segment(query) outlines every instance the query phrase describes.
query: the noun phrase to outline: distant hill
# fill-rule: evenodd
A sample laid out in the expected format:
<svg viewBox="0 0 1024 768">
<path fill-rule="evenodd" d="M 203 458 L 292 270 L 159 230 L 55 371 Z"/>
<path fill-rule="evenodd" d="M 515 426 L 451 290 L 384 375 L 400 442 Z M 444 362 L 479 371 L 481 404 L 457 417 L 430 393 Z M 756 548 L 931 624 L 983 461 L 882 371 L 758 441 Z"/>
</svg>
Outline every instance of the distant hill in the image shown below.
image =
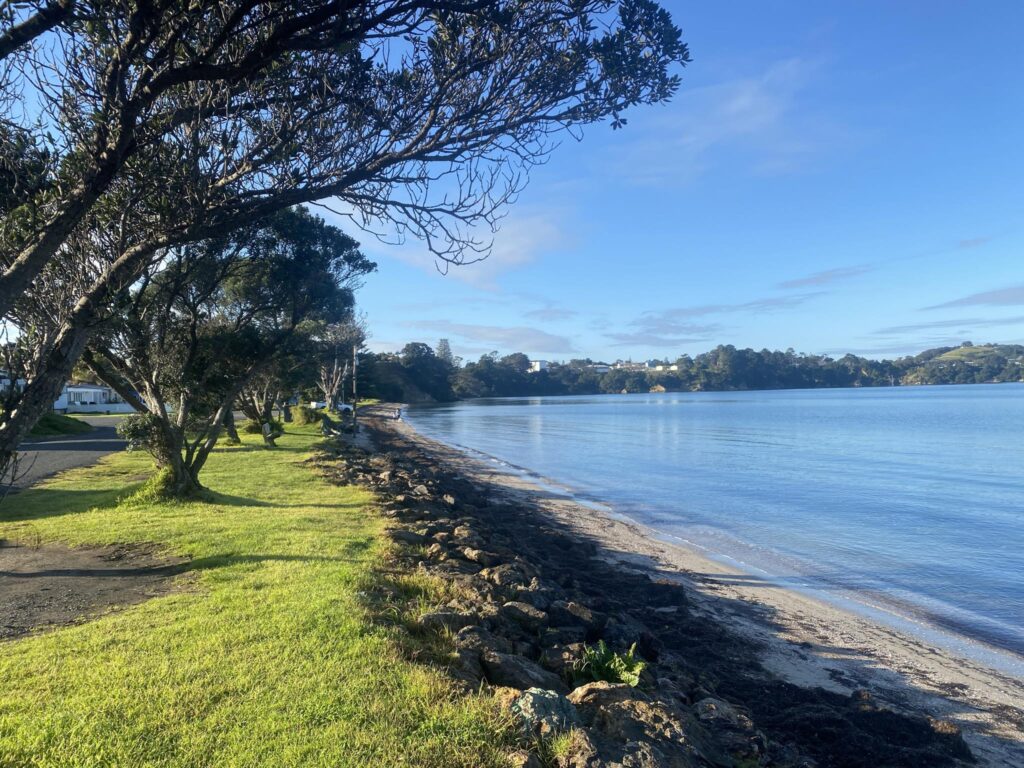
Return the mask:
<svg viewBox="0 0 1024 768">
<path fill-rule="evenodd" d="M 589 360 L 574 360 L 567 363 L 551 363 L 539 370 L 533 370 L 526 354 L 486 355 L 463 366 L 443 361 L 425 344 L 409 344 L 401 355 L 368 354 L 360 369 L 366 377 L 366 391 L 384 399 L 409 402 L 485 397 L 680 391 L 716 391 L 1017 382 L 1024 381 L 1024 345 L 974 344 L 966 341 L 963 345 L 936 348 L 893 360 L 874 360 L 850 354 L 838 358 L 785 351 L 741 349 L 726 344 L 696 356 L 643 363 L 594 364 Z"/>
</svg>

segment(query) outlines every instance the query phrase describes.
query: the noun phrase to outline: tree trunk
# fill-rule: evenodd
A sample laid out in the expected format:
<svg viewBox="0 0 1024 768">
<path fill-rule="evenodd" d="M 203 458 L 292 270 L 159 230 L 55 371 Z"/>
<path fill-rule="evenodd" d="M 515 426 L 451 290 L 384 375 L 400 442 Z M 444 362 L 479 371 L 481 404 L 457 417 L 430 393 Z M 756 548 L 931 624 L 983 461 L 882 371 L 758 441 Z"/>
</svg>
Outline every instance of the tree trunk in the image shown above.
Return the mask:
<svg viewBox="0 0 1024 768">
<path fill-rule="evenodd" d="M 230 442 L 237 444 L 241 442 L 235 423 L 234 416 L 234 409 L 232 404 L 225 413 L 223 421 L 223 427 L 228 436 Z"/>
<path fill-rule="evenodd" d="M 166 469 L 169 473 L 169 477 L 163 491 L 166 496 L 181 499 L 195 498 L 203 489 L 197 478 L 197 472 L 187 465 L 180 451 L 172 455 L 170 463 Z"/>
</svg>

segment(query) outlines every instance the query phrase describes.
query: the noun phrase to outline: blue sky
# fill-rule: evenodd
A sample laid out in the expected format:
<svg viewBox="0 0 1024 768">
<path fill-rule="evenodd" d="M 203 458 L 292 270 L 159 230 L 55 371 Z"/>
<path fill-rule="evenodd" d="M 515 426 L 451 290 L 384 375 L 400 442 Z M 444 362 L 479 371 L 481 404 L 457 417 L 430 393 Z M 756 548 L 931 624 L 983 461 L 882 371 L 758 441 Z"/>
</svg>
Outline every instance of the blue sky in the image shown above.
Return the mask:
<svg viewBox="0 0 1024 768">
<path fill-rule="evenodd" d="M 364 234 L 357 235 L 380 266 L 358 294 L 375 350 L 395 350 L 410 341 L 450 340 L 455 353 L 473 359 L 492 350 L 554 360 L 585 356 L 600 359 L 670 357 L 707 350 L 718 343 L 886 358 L 964 340 L 1024 343 L 1024 45 L 1024 2 L 766 2 L 694 3 L 664 0 L 690 47 L 694 62 L 684 70 L 682 87 L 670 105 L 633 111 L 624 130 L 591 125 L 579 144 L 570 139 L 539 169 L 505 220 L 489 260 L 440 274 L 427 250 L 416 241 L 389 247 Z"/>
</svg>

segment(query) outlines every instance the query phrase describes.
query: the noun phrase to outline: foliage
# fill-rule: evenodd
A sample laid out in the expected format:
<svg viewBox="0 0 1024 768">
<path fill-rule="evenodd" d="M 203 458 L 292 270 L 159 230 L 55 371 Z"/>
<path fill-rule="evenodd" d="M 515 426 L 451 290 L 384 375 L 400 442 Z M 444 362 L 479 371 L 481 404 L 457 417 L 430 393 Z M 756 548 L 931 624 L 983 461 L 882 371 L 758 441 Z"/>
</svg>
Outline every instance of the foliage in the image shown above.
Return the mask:
<svg viewBox="0 0 1024 768">
<path fill-rule="evenodd" d="M 245 434 L 256 435 L 262 434 L 262 422 L 251 420 L 247 420 L 242 425 L 239 431 Z M 279 434 L 284 433 L 284 425 L 280 420 L 274 419 L 270 419 L 265 423 L 269 423 L 273 432 Z"/>
<path fill-rule="evenodd" d="M 313 424 L 319 424 L 322 419 L 322 415 L 320 411 L 307 405 L 300 405 L 292 408 L 293 423 L 298 426 Z"/>
<path fill-rule="evenodd" d="M 577 683 L 600 681 L 616 683 L 624 683 L 631 686 L 638 686 L 641 673 L 646 665 L 642 660 L 635 658 L 636 643 L 632 645 L 624 655 L 610 649 L 603 640 L 599 640 L 596 646 L 584 645 L 581 658 L 574 663 L 571 673 Z"/>
<path fill-rule="evenodd" d="M 13 198 L 0 202 L 0 318 L 17 326 L 28 372 L 26 391 L 0 415 L 0 469 L 56 395 L 97 327 L 119 320 L 123 291 L 139 282 L 171 250 L 214 238 L 295 205 L 336 198 L 357 220 L 402 238 L 417 237 L 444 262 L 459 263 L 485 256 L 490 244 L 479 236 L 494 226 L 525 185 L 532 168 L 546 161 L 563 134 L 601 121 L 619 129 L 634 106 L 662 103 L 674 94 L 689 53 L 668 13 L 651 0 L 449 0 L 356 0 L 352 2 L 233 0 L 181 3 L 91 2 L 7 3 L 18 10 L 0 14 L 0 126 L 27 137 L 6 175 L 19 179 Z"/>
<path fill-rule="evenodd" d="M 551 364 L 544 371 L 528 372 L 526 355 L 483 355 L 478 361 L 449 369 L 450 394 L 436 399 L 487 397 L 543 396 L 661 391 L 712 391 L 1002 382 L 1024 380 L 1024 345 L 973 345 L 968 342 L 958 347 L 942 347 L 894 360 L 874 360 L 849 354 L 839 358 L 786 351 L 739 349 L 726 344 L 694 357 L 684 355 L 674 360 L 652 361 L 656 367 L 626 365 L 608 370 L 608 366 L 583 359 Z M 425 398 L 428 385 L 443 393 L 422 365 L 397 367 L 395 356 L 383 354 L 367 359 L 365 366 L 371 377 L 368 388 L 381 392 L 385 399 L 410 402 Z M 426 345 L 406 345 L 422 351 Z"/>
<path fill-rule="evenodd" d="M 142 454 L 116 454 L 18 495 L 18 504 L 0 508 L 0 537 L 18 540 L 37 531 L 44 541 L 87 547 L 150 541 L 168 554 L 191 558 L 179 590 L 134 606 L 6 644 L 0 665 L 1 754 L 5 765 L 64 766 L 327 766 L 414 765 L 423 768 L 497 768 L 506 764 L 511 733 L 493 700 L 483 695 L 459 696 L 444 672 L 409 660 L 416 641 L 395 627 L 376 622 L 366 600 L 379 584 L 383 554 L 382 519 L 366 510 L 372 497 L 360 488 L 335 486 L 315 476 L 303 461 L 319 435 L 308 426 L 282 437 L 277 451 L 250 450 L 260 440 L 248 437 L 246 447 L 215 451 L 206 470 L 210 496 L 202 501 L 164 502 L 138 492 L 138 478 L 151 464 Z"/>
<path fill-rule="evenodd" d="M 127 442 L 127 451 L 141 450 L 150 454 L 161 465 L 166 465 L 168 461 L 167 454 L 171 450 L 166 442 L 159 417 L 152 413 L 134 413 L 126 416 L 116 427 L 116 433 Z"/>
<path fill-rule="evenodd" d="M 140 421 L 138 439 L 162 466 L 170 466 L 184 496 L 198 490 L 201 469 L 217 441 L 226 415 L 239 399 L 247 416 L 261 424 L 267 419 L 296 365 L 308 352 L 312 332 L 323 323 L 337 322 L 350 315 L 353 302 L 352 287 L 375 265 L 364 257 L 354 240 L 305 210 L 283 211 L 270 219 L 191 246 L 174 249 L 122 298 L 122 322 L 96 334 L 84 359 L 96 375 L 148 413 L 144 432 Z M 260 400 L 259 407 L 248 408 L 250 401 Z"/>
</svg>

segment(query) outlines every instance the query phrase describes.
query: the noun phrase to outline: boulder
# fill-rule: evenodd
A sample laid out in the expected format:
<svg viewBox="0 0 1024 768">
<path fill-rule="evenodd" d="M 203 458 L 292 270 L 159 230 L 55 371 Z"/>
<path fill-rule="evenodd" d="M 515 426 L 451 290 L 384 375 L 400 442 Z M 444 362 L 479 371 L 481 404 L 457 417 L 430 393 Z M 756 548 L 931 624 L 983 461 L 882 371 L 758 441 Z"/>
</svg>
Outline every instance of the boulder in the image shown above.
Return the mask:
<svg viewBox="0 0 1024 768">
<path fill-rule="evenodd" d="M 558 626 L 581 626 L 588 632 L 599 632 L 607 622 L 607 618 L 604 614 L 594 611 L 579 603 L 562 601 L 553 601 L 548 610 L 549 616 L 552 624 Z"/>
<path fill-rule="evenodd" d="M 505 618 L 513 621 L 531 631 L 539 631 L 548 623 L 548 616 L 542 611 L 527 603 L 516 601 L 505 602 L 501 609 L 501 615 Z"/>
<path fill-rule="evenodd" d="M 562 695 L 554 691 L 537 688 L 529 688 L 512 704 L 511 711 L 521 719 L 529 732 L 538 734 L 543 737 L 580 725 L 581 721 L 575 707 Z"/>
<path fill-rule="evenodd" d="M 481 654 L 481 662 L 487 678 L 492 684 L 512 687 L 524 690 L 531 688 L 538 688 L 565 693 L 569 690 L 559 677 L 521 656 L 487 650 Z"/>
<path fill-rule="evenodd" d="M 466 547 L 461 550 L 462 556 L 467 560 L 476 563 L 485 567 L 492 567 L 500 564 L 502 561 L 498 555 L 478 549 L 470 547 Z"/>
<path fill-rule="evenodd" d="M 682 768 L 706 764 L 691 734 L 698 731 L 699 727 L 686 721 L 686 716 L 669 704 L 651 698 L 645 694 L 624 684 L 614 684 L 602 681 L 587 684 L 576 689 L 567 697 L 576 707 L 582 720 L 601 741 L 622 750 L 620 761 L 630 765 L 659 766 Z M 701 733 L 699 741 L 705 740 Z"/>
</svg>

